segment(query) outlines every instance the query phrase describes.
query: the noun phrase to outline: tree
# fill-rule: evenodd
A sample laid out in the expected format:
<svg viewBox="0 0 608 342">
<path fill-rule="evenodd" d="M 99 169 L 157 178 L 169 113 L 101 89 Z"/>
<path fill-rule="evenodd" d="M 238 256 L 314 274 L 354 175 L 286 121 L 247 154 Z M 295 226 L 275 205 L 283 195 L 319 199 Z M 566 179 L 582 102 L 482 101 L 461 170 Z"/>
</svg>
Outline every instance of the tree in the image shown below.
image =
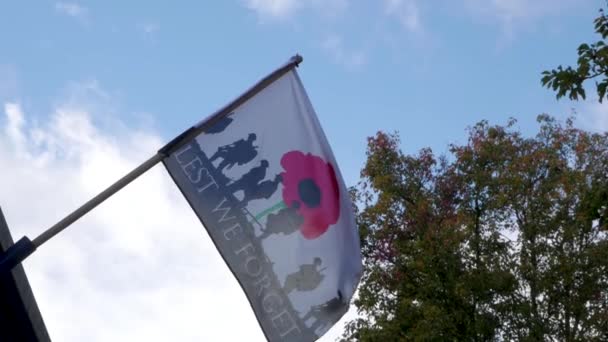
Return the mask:
<svg viewBox="0 0 608 342">
<path fill-rule="evenodd" d="M 368 140 L 367 161 L 361 173 L 362 181 L 352 191 L 357 209 L 357 222 L 360 229 L 365 270 L 355 303 L 361 316 L 349 323 L 343 337 L 344 341 L 468 341 L 523 340 L 598 341 L 608 339 L 608 230 L 597 217 L 596 198 L 606 195 L 604 188 L 598 188 L 608 167 L 608 135 L 595 134 L 574 128 L 572 119 L 563 124 L 548 116 L 539 116 L 540 129 L 535 137 L 524 137 L 516 130 L 512 119 L 506 126 L 492 126 L 484 120 L 470 129 L 468 142 L 463 145 L 452 145 L 448 157 L 436 157 L 429 148 L 414 155 L 405 155 L 399 148 L 399 135 L 380 132 Z"/>
<path fill-rule="evenodd" d="M 606 42 L 608 35 L 608 20 L 603 9 L 599 9 L 600 15 L 594 20 L 595 28 L 595 32 L 601 36 L 601 40 L 591 44 L 583 43 L 578 48 L 578 54 L 577 67 L 575 68 L 568 66 L 564 68 L 560 65 L 555 69 L 543 72 L 541 81 L 543 85 L 555 91 L 557 99 L 567 95 L 571 100 L 586 99 L 586 93 L 583 85 L 587 80 L 598 79 L 595 83 L 600 104 L 608 94 L 606 93 L 608 85 L 608 46 Z"/>
<path fill-rule="evenodd" d="M 550 71 L 544 71 L 541 81 L 543 85 L 555 91 L 557 99 L 559 99 L 567 94 L 571 100 L 586 99 L 586 92 L 584 88 L 584 83 L 589 80 L 595 79 L 595 86 L 598 97 L 598 101 L 602 103 L 603 99 L 607 97 L 608 77 L 608 46 L 606 39 L 608 36 L 608 18 L 603 9 L 599 9 L 599 15 L 594 21 L 596 33 L 601 36 L 601 40 L 591 44 L 583 43 L 578 48 L 577 68 L 560 66 Z M 601 188 L 606 189 L 595 194 L 593 198 L 586 199 L 590 202 L 590 210 L 600 222 L 601 226 L 608 224 L 608 173 L 608 169 L 604 169 L 604 177 L 597 180 L 596 188 Z"/>
</svg>

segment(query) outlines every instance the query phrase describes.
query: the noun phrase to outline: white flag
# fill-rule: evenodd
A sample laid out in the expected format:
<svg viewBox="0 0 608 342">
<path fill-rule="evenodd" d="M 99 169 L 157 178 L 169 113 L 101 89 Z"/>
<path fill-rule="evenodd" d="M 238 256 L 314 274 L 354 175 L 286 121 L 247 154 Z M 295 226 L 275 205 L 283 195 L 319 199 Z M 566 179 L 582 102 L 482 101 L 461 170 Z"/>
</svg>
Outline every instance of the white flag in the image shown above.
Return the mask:
<svg viewBox="0 0 608 342">
<path fill-rule="evenodd" d="M 238 100 L 172 143 L 163 163 L 203 224 L 226 262 L 243 288 L 266 336 L 271 341 L 312 341 L 323 335 L 347 310 L 361 274 L 361 258 L 358 234 L 348 193 L 327 140 L 294 67 L 297 63 L 292 62 L 272 74 Z"/>
</svg>

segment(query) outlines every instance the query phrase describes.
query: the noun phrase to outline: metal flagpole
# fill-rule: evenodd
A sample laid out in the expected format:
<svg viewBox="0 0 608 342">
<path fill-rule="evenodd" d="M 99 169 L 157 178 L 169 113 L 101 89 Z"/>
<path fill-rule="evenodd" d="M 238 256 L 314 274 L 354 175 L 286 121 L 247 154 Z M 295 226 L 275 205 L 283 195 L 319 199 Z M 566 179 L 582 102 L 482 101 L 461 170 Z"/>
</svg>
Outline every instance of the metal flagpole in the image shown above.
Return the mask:
<svg viewBox="0 0 608 342">
<path fill-rule="evenodd" d="M 190 128 L 172 140 L 162 148 L 153 156 L 119 180 L 45 231 L 32 241 L 25 235 L 0 256 L 0 275 L 11 270 L 15 266 L 20 263 L 44 243 L 56 235 L 127 185 L 167 157 L 174 151 L 188 141 L 203 133 L 223 118 L 283 75 L 299 65 L 303 59 L 300 55 L 295 55 L 284 65 L 262 79 L 240 96 L 202 122 Z"/>
<path fill-rule="evenodd" d="M 162 160 L 165 156 L 160 153 L 157 153 L 152 157 L 113 184 L 60 221 L 41 234 L 32 241 L 35 249 L 59 233 L 101 203 L 140 176 Z"/>
<path fill-rule="evenodd" d="M 59 233 L 107 199 L 157 164 L 166 156 L 159 152 L 110 186 L 64 218 L 41 234 L 32 241 L 26 236 L 22 238 L 7 250 L 0 261 L 0 274 L 8 271 L 25 259 L 39 247 L 47 241 Z"/>
</svg>

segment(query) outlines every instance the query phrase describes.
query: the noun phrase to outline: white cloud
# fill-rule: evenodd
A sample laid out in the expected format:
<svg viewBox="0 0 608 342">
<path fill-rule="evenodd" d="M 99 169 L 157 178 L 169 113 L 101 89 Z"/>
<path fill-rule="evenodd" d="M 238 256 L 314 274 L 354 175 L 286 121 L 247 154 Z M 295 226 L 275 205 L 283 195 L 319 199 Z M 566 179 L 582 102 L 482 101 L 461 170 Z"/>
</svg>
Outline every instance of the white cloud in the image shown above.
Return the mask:
<svg viewBox="0 0 608 342">
<path fill-rule="evenodd" d="M 309 8 L 315 9 L 326 15 L 342 11 L 348 6 L 348 0 L 244 0 L 244 3 L 247 8 L 254 11 L 262 18 L 285 19 L 290 17 L 297 12 L 304 9 Z"/>
<path fill-rule="evenodd" d="M 390 16 L 396 17 L 401 24 L 404 28 L 411 32 L 419 32 L 422 30 L 419 6 L 415 0 L 385 0 L 385 13 Z"/>
<path fill-rule="evenodd" d="M 162 168 L 158 166 L 103 204 L 60 235 L 43 246 L 24 263 L 34 292 L 52 338 L 59 341 L 220 340 L 221 333 L 225 333 L 229 340 L 264 339 L 240 289 L 205 235 L 202 227 Z M 130 170 L 161 146 L 161 140 L 155 133 L 135 130 L 122 137 L 100 131 L 94 125 L 90 113 L 78 108 L 60 107 L 54 110 L 48 122 L 41 125 L 30 124 L 18 103 L 7 103 L 4 107 L 6 118 L 3 136 L 0 141 L 0 158 L 3 169 L 1 203 L 16 240 L 23 235 L 33 237 Z M 231 324 L 237 324 L 240 329 L 230 329 Z"/>
<path fill-rule="evenodd" d="M 537 0 L 533 1 L 525 0 L 464 0 L 465 6 L 469 11 L 477 15 L 488 18 L 493 21 L 498 20 L 505 34 L 510 37 L 522 26 L 539 19 L 548 16 L 558 14 L 574 6 L 580 5 L 579 0 Z"/>
<path fill-rule="evenodd" d="M 88 9 L 76 3 L 68 2 L 56 2 L 55 5 L 55 10 L 60 13 L 79 19 L 85 19 L 88 13 Z"/>
<path fill-rule="evenodd" d="M 367 54 L 362 50 L 347 50 L 344 46 L 342 38 L 337 35 L 330 35 L 322 42 L 322 49 L 328 53 L 334 62 L 343 66 L 349 69 L 355 69 L 367 64 Z"/>
<path fill-rule="evenodd" d="M 605 99 L 603 103 L 597 102 L 597 97 L 596 99 L 585 102 L 579 115 L 580 122 L 583 127 L 588 130 L 598 132 L 608 132 L 608 103 Z"/>
<path fill-rule="evenodd" d="M 158 31 L 159 29 L 159 25 L 151 23 L 141 24 L 140 27 L 141 31 L 149 35 L 154 33 Z"/>
<path fill-rule="evenodd" d="M 22 131 L 23 126 L 24 122 L 23 114 L 21 108 L 18 104 L 11 103 L 7 103 L 5 106 L 5 111 L 7 118 L 7 123 L 5 129 L 6 136 L 11 139 L 14 145 L 17 152 L 21 152 L 23 148 L 25 138 L 24 137 Z"/>
<path fill-rule="evenodd" d="M 44 245 L 23 263 L 51 338 L 57 341 L 265 341 L 263 335 L 244 295 L 199 222 L 160 164 Z M 34 122 L 18 103 L 5 103 L 0 138 L 0 164 L 3 168 L 0 184 L 0 203 L 16 241 L 23 235 L 34 237 L 146 159 L 159 148 L 164 140 L 155 132 L 134 127 L 103 131 L 95 123 L 104 111 L 98 107 L 83 106 L 83 97 L 78 95 L 79 101 L 68 100 L 59 103 L 45 121 Z M 337 324 L 322 341 L 331 341 L 341 333 L 342 324 Z M 91 88 L 90 82 L 81 87 Z"/>
<path fill-rule="evenodd" d="M 300 6 L 301 6 L 301 2 L 297 0 L 246 0 L 246 6 L 251 9 L 257 12 L 262 16 L 280 17 L 284 17 L 291 14 Z"/>
<path fill-rule="evenodd" d="M 143 36 L 143 38 L 149 42 L 154 43 L 156 43 L 156 36 L 160 29 L 160 27 L 157 23 L 148 22 L 141 24 L 137 25 L 137 28 Z"/>
</svg>

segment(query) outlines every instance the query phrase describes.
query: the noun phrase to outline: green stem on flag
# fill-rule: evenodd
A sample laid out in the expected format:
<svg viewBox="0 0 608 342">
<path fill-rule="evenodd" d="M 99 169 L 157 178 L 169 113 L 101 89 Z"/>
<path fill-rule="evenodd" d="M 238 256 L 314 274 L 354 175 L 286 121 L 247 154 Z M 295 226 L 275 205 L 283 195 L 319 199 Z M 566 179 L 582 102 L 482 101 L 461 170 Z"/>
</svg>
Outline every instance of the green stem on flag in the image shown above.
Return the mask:
<svg viewBox="0 0 608 342">
<path fill-rule="evenodd" d="M 286 204 L 282 201 L 281 201 L 259 213 L 255 216 L 255 219 L 258 220 L 271 213 L 277 210 L 279 210 L 287 207 Z"/>
</svg>

